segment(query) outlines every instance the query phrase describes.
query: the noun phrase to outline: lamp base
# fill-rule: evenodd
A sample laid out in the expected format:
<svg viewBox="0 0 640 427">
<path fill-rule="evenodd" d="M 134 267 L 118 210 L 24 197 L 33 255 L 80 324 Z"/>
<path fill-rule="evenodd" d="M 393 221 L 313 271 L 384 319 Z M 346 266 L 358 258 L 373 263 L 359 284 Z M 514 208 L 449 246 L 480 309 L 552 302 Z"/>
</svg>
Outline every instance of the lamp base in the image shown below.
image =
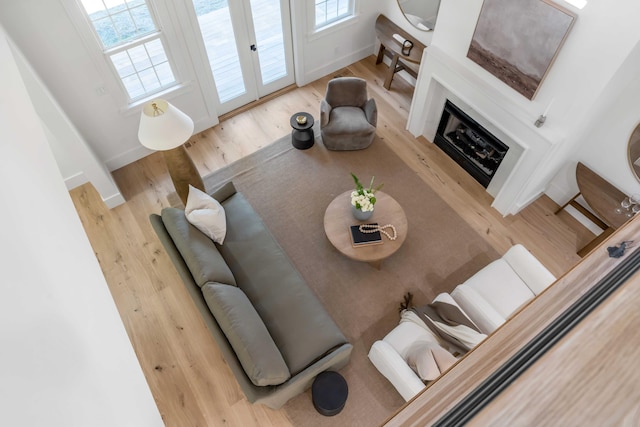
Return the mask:
<svg viewBox="0 0 640 427">
<path fill-rule="evenodd" d="M 203 181 L 196 167 L 183 144 L 176 148 L 164 151 L 162 151 L 169 173 L 177 193 L 185 206 L 186 204 L 190 185 L 203 191 L 205 190 Z"/>
</svg>

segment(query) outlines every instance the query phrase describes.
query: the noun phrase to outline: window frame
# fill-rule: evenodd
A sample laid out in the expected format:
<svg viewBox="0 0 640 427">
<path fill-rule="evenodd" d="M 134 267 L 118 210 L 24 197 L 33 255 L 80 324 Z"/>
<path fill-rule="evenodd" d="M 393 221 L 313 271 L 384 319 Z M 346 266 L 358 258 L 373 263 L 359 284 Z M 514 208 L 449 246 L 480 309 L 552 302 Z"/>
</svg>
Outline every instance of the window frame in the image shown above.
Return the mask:
<svg viewBox="0 0 640 427">
<path fill-rule="evenodd" d="M 346 0 L 348 3 L 348 12 L 336 17 L 329 20 L 326 20 L 319 25 L 317 21 L 316 8 L 316 0 L 313 0 L 310 2 L 311 6 L 311 26 L 313 33 L 318 33 L 345 22 L 355 18 L 356 14 L 356 0 Z M 330 0 L 324 0 L 324 4 L 325 3 Z"/>
<path fill-rule="evenodd" d="M 144 0 L 156 30 L 146 33 L 126 42 L 120 43 L 108 48 L 104 46 L 81 1 L 82 0 L 62 0 L 63 4 L 80 35 L 94 63 L 100 71 L 105 84 L 94 89 L 98 96 L 108 93 L 116 99 L 122 113 L 132 110 L 137 112 L 137 108 L 149 100 L 161 96 L 166 97 L 170 94 L 184 93 L 191 82 L 183 80 L 186 73 L 179 57 L 175 52 L 180 50 L 170 42 L 175 33 L 169 25 L 164 25 L 164 21 L 170 23 L 170 11 L 162 9 L 162 6 L 151 0 Z M 136 46 L 153 41 L 158 39 L 162 45 L 169 66 L 174 76 L 174 82 L 160 87 L 136 97 L 131 97 L 111 58 L 114 55 Z"/>
</svg>

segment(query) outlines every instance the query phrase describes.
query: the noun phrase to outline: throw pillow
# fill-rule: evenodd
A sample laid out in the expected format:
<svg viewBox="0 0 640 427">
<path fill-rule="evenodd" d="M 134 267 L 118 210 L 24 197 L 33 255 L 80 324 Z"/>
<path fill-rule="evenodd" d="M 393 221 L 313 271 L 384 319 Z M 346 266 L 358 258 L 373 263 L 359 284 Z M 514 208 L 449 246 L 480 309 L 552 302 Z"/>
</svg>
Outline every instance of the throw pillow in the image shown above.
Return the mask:
<svg viewBox="0 0 640 427">
<path fill-rule="evenodd" d="M 226 218 L 223 206 L 216 200 L 204 192 L 190 185 L 189 186 L 189 192 L 185 209 L 185 214 L 188 221 L 218 244 L 222 244 L 226 235 Z"/>
<path fill-rule="evenodd" d="M 457 361 L 455 357 L 442 347 L 435 343 L 426 341 L 417 341 L 410 346 L 407 352 L 406 359 L 407 363 L 423 381 L 433 381 Z"/>
</svg>

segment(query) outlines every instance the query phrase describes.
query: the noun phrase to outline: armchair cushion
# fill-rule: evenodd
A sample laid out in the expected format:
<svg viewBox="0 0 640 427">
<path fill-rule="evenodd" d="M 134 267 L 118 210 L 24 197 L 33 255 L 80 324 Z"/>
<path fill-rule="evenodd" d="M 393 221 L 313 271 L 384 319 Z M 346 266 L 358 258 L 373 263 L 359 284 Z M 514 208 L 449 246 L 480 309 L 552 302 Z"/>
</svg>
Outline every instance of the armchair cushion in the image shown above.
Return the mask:
<svg viewBox="0 0 640 427">
<path fill-rule="evenodd" d="M 364 107 L 367 100 L 367 91 L 366 80 L 355 77 L 341 77 L 330 80 L 328 84 L 325 98 L 328 104 L 332 106 L 332 108 L 346 106 Z"/>
</svg>

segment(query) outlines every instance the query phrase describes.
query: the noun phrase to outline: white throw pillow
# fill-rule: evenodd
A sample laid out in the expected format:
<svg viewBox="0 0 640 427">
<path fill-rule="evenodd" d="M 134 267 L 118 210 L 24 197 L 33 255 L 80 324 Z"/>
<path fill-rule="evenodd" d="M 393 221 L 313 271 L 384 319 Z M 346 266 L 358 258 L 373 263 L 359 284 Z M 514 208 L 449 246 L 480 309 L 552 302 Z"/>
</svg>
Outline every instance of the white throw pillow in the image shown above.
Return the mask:
<svg viewBox="0 0 640 427">
<path fill-rule="evenodd" d="M 407 352 L 406 359 L 407 363 L 416 373 L 422 380 L 428 381 L 432 381 L 436 379 L 445 371 L 457 361 L 455 357 L 442 347 L 435 343 L 426 341 L 417 341 L 410 346 Z"/>
<path fill-rule="evenodd" d="M 216 200 L 204 192 L 190 185 L 189 186 L 189 192 L 185 209 L 185 214 L 188 221 L 218 244 L 222 244 L 226 235 L 226 218 L 223 206 Z"/>
</svg>

